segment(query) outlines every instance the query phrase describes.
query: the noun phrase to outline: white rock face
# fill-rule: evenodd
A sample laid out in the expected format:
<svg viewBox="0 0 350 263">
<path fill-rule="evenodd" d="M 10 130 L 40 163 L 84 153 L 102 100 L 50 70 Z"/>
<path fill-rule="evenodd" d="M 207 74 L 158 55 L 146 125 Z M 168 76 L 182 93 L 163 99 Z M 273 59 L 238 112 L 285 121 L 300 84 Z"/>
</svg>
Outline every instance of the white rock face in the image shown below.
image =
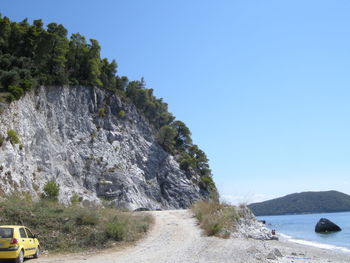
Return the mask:
<svg viewBox="0 0 350 263">
<path fill-rule="evenodd" d="M 96 88 L 82 87 L 41 87 L 28 93 L 19 101 L 3 106 L 0 116 L 0 134 L 7 138 L 7 132 L 10 128 L 16 131 L 20 139 L 20 144 L 13 145 L 6 139 L 0 149 L 0 194 L 10 194 L 14 192 L 28 192 L 34 197 L 38 197 L 47 181 L 54 179 L 60 184 L 60 201 L 68 203 L 74 193 L 83 198 L 83 202 L 100 202 L 100 198 L 112 200 L 116 206 L 131 209 L 143 207 L 154 209 L 187 208 L 193 201 L 207 197 L 209 193 L 198 186 L 199 177 L 187 178 L 173 157 L 164 151 L 155 139 L 154 132 L 149 124 L 137 111 L 134 105 L 126 103 L 110 92 Z M 122 110 L 126 113 L 123 119 L 117 114 Z M 104 109 L 105 116 L 99 113 L 99 109 Z"/>
<path fill-rule="evenodd" d="M 235 231 L 232 234 L 233 237 L 246 238 L 250 238 L 260 240 L 274 240 L 278 239 L 277 236 L 272 235 L 270 230 L 267 228 L 261 223 L 257 221 L 257 220 L 249 208 L 245 207 L 241 207 L 239 211 L 243 215 L 237 222 Z"/>
</svg>

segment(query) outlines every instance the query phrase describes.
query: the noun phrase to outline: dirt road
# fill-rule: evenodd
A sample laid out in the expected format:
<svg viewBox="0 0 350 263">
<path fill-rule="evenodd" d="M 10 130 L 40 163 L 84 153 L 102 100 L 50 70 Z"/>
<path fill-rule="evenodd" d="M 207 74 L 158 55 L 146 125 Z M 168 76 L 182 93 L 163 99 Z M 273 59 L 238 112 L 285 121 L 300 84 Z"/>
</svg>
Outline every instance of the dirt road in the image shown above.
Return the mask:
<svg viewBox="0 0 350 263">
<path fill-rule="evenodd" d="M 28 260 L 27 263 L 56 263 L 60 262 L 71 263 L 78 263 L 82 262 L 91 263 L 178 263 L 226 263 L 230 262 L 238 263 L 273 262 L 293 262 L 292 255 L 296 254 L 301 255 L 297 262 L 329 262 L 350 262 L 350 255 L 344 255 L 333 252 L 297 245 L 290 242 L 266 241 L 260 241 L 249 239 L 222 239 L 214 237 L 207 237 L 203 236 L 201 231 L 189 210 L 177 210 L 175 211 L 159 211 L 151 212 L 155 218 L 155 225 L 146 238 L 140 241 L 133 246 L 117 251 L 105 251 L 101 253 L 90 255 L 79 255 L 55 257 L 43 257 L 37 260 Z M 268 253 L 274 248 L 278 248 L 284 256 L 271 261 L 267 257 Z M 301 260 L 304 256 L 305 260 Z"/>
</svg>

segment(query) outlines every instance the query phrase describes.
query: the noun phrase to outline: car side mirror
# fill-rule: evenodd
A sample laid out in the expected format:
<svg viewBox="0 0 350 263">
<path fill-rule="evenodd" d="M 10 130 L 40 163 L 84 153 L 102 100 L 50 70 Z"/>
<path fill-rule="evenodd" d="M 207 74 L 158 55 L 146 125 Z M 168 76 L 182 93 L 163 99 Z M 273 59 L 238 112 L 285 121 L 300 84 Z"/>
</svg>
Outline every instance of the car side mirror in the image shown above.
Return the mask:
<svg viewBox="0 0 350 263">
<path fill-rule="evenodd" d="M 36 234 L 33 234 L 33 239 L 38 237 L 37 236 Z"/>
</svg>

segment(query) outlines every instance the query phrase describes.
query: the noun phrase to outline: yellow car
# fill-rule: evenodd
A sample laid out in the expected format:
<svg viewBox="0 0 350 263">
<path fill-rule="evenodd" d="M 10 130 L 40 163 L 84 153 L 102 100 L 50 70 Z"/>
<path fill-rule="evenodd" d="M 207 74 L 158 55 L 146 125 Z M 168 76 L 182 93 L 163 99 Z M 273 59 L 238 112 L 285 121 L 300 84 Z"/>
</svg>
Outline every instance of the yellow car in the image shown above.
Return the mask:
<svg viewBox="0 0 350 263">
<path fill-rule="evenodd" d="M 17 263 L 22 263 L 25 257 L 30 256 L 34 256 L 32 257 L 38 258 L 40 254 L 40 247 L 39 242 L 35 235 L 26 227 L 24 226 L 5 225 L 0 227 L 0 259 L 13 259 Z"/>
</svg>

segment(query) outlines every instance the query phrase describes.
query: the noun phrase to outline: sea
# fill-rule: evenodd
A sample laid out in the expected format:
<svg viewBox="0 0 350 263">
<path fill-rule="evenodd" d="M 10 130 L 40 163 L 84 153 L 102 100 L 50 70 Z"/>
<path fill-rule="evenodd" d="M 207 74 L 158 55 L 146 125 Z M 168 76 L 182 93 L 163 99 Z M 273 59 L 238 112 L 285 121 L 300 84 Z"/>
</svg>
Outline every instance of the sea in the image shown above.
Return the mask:
<svg viewBox="0 0 350 263">
<path fill-rule="evenodd" d="M 266 216 L 260 216 L 256 218 L 259 220 L 266 220 L 266 225 L 270 230 L 275 229 L 278 234 L 292 242 L 321 248 L 341 251 L 346 253 L 350 253 L 350 212 L 341 212 L 337 213 L 308 214 L 294 215 Z M 327 218 L 339 226 L 343 230 L 339 232 L 323 234 L 319 234 L 314 231 L 316 223 L 322 218 Z"/>
</svg>

